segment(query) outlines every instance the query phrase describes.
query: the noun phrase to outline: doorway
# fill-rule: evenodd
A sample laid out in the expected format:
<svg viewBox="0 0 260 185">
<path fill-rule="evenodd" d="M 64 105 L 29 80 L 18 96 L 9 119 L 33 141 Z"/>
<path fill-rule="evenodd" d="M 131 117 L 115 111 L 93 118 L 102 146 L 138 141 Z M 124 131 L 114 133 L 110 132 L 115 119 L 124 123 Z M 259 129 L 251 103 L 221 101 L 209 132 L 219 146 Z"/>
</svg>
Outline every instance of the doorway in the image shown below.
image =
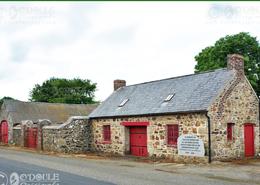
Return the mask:
<svg viewBox="0 0 260 185">
<path fill-rule="evenodd" d="M 0 129 L 1 135 L 0 133 L 1 137 L 1 142 L 4 142 L 2 143 L 8 144 L 8 125 L 7 121 L 3 121 L 2 120 Z"/>
<path fill-rule="evenodd" d="M 143 126 L 133 126 L 135 127 L 130 127 L 130 149 L 131 155 L 137 156 L 141 156 L 146 157 L 148 153 L 147 150 L 147 127 Z"/>
<path fill-rule="evenodd" d="M 250 157 L 254 156 L 254 125 L 252 124 L 245 124 L 244 127 L 244 137 L 245 153 L 245 157 Z"/>
</svg>

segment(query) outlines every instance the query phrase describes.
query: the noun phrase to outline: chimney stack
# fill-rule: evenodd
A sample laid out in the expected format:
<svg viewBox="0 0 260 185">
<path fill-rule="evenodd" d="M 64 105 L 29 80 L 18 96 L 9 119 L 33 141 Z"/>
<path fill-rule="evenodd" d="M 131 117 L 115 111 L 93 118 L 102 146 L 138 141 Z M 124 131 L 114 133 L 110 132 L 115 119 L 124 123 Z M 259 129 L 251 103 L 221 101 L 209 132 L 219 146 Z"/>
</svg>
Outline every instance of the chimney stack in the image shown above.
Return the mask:
<svg viewBox="0 0 260 185">
<path fill-rule="evenodd" d="M 114 91 L 115 91 L 120 88 L 126 86 L 126 81 L 125 80 L 121 80 L 117 79 L 118 80 L 114 80 Z"/>
<path fill-rule="evenodd" d="M 244 59 L 242 55 L 236 54 L 229 54 L 227 57 L 227 68 L 230 70 L 235 70 L 240 73 L 244 74 Z"/>
</svg>

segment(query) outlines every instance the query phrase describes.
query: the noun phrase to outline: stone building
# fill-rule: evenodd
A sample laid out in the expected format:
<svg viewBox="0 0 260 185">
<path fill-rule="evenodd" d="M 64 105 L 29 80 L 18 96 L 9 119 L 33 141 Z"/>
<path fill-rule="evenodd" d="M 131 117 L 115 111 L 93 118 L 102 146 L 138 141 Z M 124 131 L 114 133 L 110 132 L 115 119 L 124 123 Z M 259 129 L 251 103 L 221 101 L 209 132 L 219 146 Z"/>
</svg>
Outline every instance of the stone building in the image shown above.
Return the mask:
<svg viewBox="0 0 260 185">
<path fill-rule="evenodd" d="M 16 100 L 4 100 L 1 108 L 0 115 L 0 142 L 7 143 L 15 143 L 20 145 L 21 139 L 18 138 L 21 134 L 21 127 L 23 122 L 31 127 L 37 127 L 43 123 L 47 120 L 53 125 L 57 124 L 58 125 L 62 124 L 68 120 L 72 116 L 86 116 L 98 106 L 95 104 L 71 104 L 53 103 L 31 102 L 24 102 Z M 40 129 L 37 131 L 41 131 Z"/>
<path fill-rule="evenodd" d="M 244 64 L 243 57 L 236 54 L 227 56 L 227 68 L 201 73 L 148 82 L 126 86 L 125 80 L 114 80 L 114 92 L 100 105 L 89 116 L 92 127 L 93 140 L 91 146 L 93 151 L 103 152 L 121 155 L 129 155 L 159 158 L 168 158 L 176 161 L 189 162 L 193 161 L 204 162 L 215 160 L 220 160 L 233 159 L 256 156 L 259 152 L 259 100 L 253 89 L 244 74 Z M 195 144 L 189 143 L 188 137 L 195 138 Z M 195 150 L 196 141 L 202 141 L 200 146 Z M 197 155 L 196 152 L 203 152 L 202 155 Z"/>
</svg>

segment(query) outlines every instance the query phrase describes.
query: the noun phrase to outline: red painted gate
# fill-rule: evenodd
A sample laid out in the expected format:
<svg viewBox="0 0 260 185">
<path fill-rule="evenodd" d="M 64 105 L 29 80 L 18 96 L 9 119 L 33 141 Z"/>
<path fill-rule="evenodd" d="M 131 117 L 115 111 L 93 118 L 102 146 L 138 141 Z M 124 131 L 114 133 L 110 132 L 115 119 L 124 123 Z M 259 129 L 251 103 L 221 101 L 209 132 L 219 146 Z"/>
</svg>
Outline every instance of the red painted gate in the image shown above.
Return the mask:
<svg viewBox="0 0 260 185">
<path fill-rule="evenodd" d="M 252 124 L 245 124 L 244 127 L 244 138 L 245 152 L 245 156 L 248 157 L 254 156 L 254 125 Z"/>
<path fill-rule="evenodd" d="M 147 156 L 148 152 L 147 151 L 147 127 L 142 126 L 139 126 L 135 127 L 130 127 L 130 146 L 131 154 L 137 156 Z"/>
<path fill-rule="evenodd" d="M 8 144 L 8 125 L 7 121 L 2 121 L 1 124 L 1 130 L 0 128 L 1 134 L 1 142 Z"/>
<path fill-rule="evenodd" d="M 30 148 L 37 148 L 37 128 L 28 128 L 27 135 L 27 147 Z"/>
</svg>

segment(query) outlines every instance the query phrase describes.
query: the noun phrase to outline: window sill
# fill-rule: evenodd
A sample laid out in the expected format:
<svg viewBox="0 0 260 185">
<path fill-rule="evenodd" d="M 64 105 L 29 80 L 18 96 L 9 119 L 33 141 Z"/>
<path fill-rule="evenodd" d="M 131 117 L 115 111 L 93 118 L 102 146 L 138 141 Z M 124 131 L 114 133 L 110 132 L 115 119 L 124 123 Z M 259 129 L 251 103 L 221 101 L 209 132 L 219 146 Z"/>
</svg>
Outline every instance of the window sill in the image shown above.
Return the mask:
<svg viewBox="0 0 260 185">
<path fill-rule="evenodd" d="M 177 144 L 167 144 L 167 147 L 177 148 Z"/>
</svg>

